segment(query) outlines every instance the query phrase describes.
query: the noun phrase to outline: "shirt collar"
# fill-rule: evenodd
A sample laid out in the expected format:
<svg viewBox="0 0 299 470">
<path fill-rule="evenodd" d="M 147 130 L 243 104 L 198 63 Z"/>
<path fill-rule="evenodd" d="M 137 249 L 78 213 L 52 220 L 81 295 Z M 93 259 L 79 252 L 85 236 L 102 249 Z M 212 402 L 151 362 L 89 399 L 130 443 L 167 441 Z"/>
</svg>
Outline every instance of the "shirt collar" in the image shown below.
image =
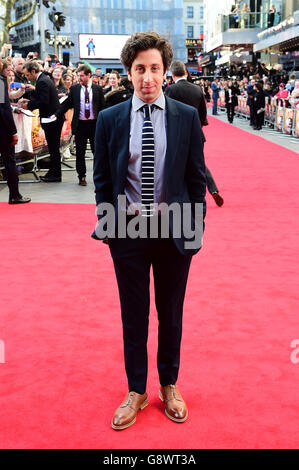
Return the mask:
<svg viewBox="0 0 299 470">
<path fill-rule="evenodd" d="M 176 83 L 182 80 L 188 80 L 184 77 L 182 77 L 178 78 L 175 82 Z"/>
<path fill-rule="evenodd" d="M 139 110 L 146 104 L 149 104 L 142 101 L 134 92 L 132 100 L 132 107 L 134 111 L 138 111 Z M 161 109 L 163 109 L 164 110 L 166 105 L 165 101 L 165 97 L 161 89 L 161 92 L 157 99 L 152 103 L 150 103 L 151 105 L 153 104 Z"/>
<path fill-rule="evenodd" d="M 90 91 L 90 89 L 92 85 L 92 82 L 91 79 L 88 83 L 87 87 Z M 85 85 L 81 85 L 82 88 L 85 89 Z"/>
</svg>

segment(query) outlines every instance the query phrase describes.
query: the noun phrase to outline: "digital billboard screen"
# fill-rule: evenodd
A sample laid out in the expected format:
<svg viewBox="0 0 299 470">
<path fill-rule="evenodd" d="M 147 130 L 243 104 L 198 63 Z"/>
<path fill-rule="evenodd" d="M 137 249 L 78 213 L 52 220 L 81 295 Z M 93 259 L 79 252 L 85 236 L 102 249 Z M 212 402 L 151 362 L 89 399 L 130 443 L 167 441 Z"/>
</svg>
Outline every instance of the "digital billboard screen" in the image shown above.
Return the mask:
<svg viewBox="0 0 299 470">
<path fill-rule="evenodd" d="M 80 59 L 120 59 L 120 54 L 123 47 L 125 43 L 130 36 L 128 35 L 112 35 L 90 34 L 79 34 L 79 49 Z"/>
</svg>

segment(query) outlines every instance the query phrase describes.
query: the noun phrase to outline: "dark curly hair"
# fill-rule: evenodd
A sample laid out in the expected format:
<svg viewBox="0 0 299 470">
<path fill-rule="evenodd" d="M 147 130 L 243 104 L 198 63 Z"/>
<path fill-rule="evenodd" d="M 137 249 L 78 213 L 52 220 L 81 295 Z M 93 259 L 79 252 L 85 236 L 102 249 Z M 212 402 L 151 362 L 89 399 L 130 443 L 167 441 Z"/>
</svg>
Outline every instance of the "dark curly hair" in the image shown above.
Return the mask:
<svg viewBox="0 0 299 470">
<path fill-rule="evenodd" d="M 151 49 L 156 49 L 160 51 L 162 58 L 164 69 L 164 73 L 169 69 L 173 56 L 172 47 L 170 43 L 166 38 L 162 37 L 156 32 L 147 32 L 145 33 L 136 33 L 131 36 L 127 41 L 124 46 L 121 53 L 121 60 L 124 66 L 128 72 L 130 72 L 132 64 L 136 57 L 140 51 L 145 51 Z"/>
</svg>

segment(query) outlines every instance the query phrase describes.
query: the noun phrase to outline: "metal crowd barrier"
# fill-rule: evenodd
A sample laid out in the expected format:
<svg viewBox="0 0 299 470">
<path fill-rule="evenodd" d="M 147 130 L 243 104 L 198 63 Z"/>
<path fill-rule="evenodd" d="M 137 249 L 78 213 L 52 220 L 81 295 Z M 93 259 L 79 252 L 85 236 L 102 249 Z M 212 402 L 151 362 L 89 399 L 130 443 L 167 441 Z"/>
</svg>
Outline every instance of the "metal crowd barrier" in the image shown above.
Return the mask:
<svg viewBox="0 0 299 470">
<path fill-rule="evenodd" d="M 287 100 L 279 99 L 272 97 L 266 97 L 265 112 L 265 125 L 274 129 L 282 133 L 299 139 L 299 109 L 296 109 L 294 106 L 290 107 L 287 106 Z M 245 119 L 250 119 L 250 109 L 247 103 L 247 95 L 240 95 L 238 98 L 238 104 L 234 111 L 236 115 Z M 218 105 L 218 109 L 225 110 L 225 95 L 224 91 L 220 91 L 219 96 Z"/>
<path fill-rule="evenodd" d="M 23 146 L 15 156 L 17 167 L 26 165 L 32 163 L 32 169 L 25 172 L 26 173 L 32 173 L 35 179 L 20 179 L 19 183 L 37 183 L 41 181 L 37 171 L 47 171 L 47 168 L 39 168 L 38 163 L 41 160 L 49 157 L 48 147 L 43 130 L 42 131 L 38 117 L 38 113 L 34 111 L 35 116 L 32 119 L 32 128 L 28 137 L 27 134 L 27 141 L 31 139 L 32 145 L 32 151 L 24 150 Z M 64 124 L 61 135 L 61 148 L 62 148 L 70 144 L 71 138 L 71 123 L 73 110 L 69 110 L 66 114 L 66 118 Z M 75 171 L 75 168 L 69 163 L 76 159 L 69 159 L 65 162 L 62 158 L 63 171 Z M 4 165 L 0 158 L 0 171 L 5 170 Z M 7 183 L 4 178 L 0 183 Z"/>
</svg>

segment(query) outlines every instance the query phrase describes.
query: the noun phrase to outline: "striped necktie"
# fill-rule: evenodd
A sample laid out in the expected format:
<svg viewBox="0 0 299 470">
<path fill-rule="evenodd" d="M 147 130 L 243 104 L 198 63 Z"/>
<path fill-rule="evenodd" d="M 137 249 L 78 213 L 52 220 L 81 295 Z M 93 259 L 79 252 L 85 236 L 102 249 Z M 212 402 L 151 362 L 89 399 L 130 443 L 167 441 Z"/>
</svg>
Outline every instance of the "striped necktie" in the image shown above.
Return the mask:
<svg viewBox="0 0 299 470">
<path fill-rule="evenodd" d="M 144 121 L 142 131 L 142 188 L 141 193 L 142 211 L 142 215 L 147 217 L 153 215 L 154 194 L 154 170 L 155 156 L 154 133 L 153 127 L 151 119 L 151 109 L 150 105 L 146 104 L 143 108 L 144 117 Z"/>
</svg>

